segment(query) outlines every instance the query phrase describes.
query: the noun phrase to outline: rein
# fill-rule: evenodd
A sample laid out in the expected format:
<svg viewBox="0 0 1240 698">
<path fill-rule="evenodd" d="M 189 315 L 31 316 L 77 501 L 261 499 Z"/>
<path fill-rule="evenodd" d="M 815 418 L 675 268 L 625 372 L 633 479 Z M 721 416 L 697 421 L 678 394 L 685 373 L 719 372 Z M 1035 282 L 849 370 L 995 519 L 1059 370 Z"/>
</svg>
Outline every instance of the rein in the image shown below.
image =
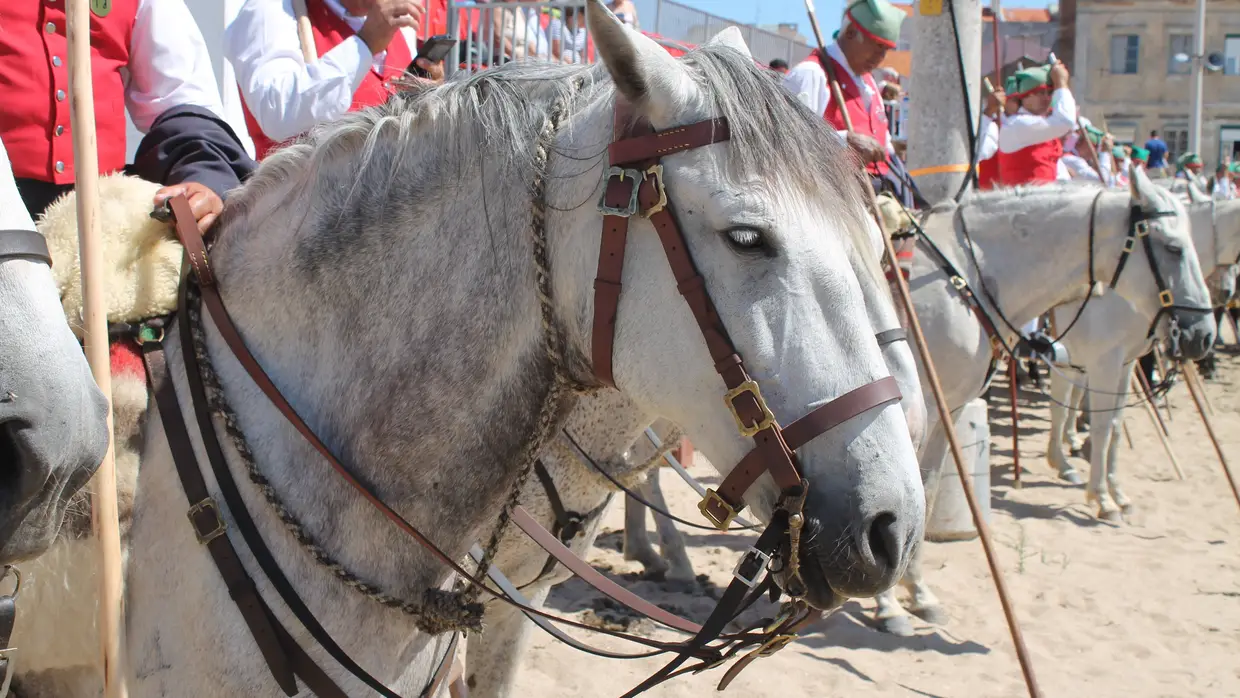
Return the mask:
<svg viewBox="0 0 1240 698">
<path fill-rule="evenodd" d="M 40 232 L 28 230 L 5 229 L 0 231 L 0 261 L 8 259 L 25 259 L 45 263 L 48 267 L 52 267 L 52 259 L 44 237 Z"/>
</svg>

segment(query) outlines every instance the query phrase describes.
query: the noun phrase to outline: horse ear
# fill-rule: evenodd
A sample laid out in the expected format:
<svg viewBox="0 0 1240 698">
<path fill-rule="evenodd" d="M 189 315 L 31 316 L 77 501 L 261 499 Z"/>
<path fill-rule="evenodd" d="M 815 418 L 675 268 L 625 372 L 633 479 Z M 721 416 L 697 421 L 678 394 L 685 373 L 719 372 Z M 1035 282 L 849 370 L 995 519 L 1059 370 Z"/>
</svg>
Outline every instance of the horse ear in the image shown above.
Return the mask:
<svg viewBox="0 0 1240 698">
<path fill-rule="evenodd" d="M 746 56 L 752 59 L 752 53 L 747 45 L 739 28 L 735 26 L 729 26 L 712 37 L 705 45 L 712 46 L 723 46 L 731 48 L 740 52 Z"/>
<path fill-rule="evenodd" d="M 599 0 L 589 0 L 587 7 L 588 26 L 600 58 L 607 68 L 620 93 L 657 120 L 666 115 L 669 111 L 686 102 L 694 88 L 686 70 L 667 50 L 648 37 L 626 26 Z"/>
<path fill-rule="evenodd" d="M 1134 201 L 1143 204 L 1148 196 L 1148 192 L 1155 186 L 1151 181 L 1143 168 L 1138 167 L 1133 169 L 1132 175 L 1129 180 L 1131 197 Z"/>
</svg>

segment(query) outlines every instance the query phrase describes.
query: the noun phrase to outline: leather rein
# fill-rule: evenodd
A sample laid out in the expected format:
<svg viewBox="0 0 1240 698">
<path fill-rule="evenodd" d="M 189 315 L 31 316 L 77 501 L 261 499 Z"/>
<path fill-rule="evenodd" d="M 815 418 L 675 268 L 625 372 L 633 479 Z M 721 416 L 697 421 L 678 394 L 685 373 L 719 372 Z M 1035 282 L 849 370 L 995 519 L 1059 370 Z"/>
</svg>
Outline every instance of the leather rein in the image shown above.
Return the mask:
<svg viewBox="0 0 1240 698">
<path fill-rule="evenodd" d="M 709 490 L 698 508 L 711 524 L 724 531 L 744 506 L 743 495 L 764 472 L 770 472 L 782 493 L 770 524 L 736 566 L 733 579 L 709 618 L 699 625 L 646 602 L 589 567 L 518 505 L 511 519 L 555 557 L 597 589 L 655 621 L 693 635 L 687 642 L 664 642 L 571 621 L 521 603 L 515 589 L 497 583 L 498 592 L 462 566 L 356 479 L 297 414 L 249 351 L 224 306 L 208 259 L 206 246 L 183 196 L 169 200 L 188 263 L 177 314 L 190 388 L 199 426 L 215 475 L 238 530 L 281 597 L 314 638 L 339 663 L 382 696 L 399 698 L 350 660 L 314 618 L 279 569 L 248 514 L 219 447 L 190 340 L 190 290 L 194 288 L 227 346 L 268 399 L 344 480 L 395 525 L 466 582 L 533 617 L 557 623 L 623 638 L 652 649 L 636 657 L 672 653 L 676 659 L 624 696 L 634 696 L 678 674 L 712 668 L 753 647 L 723 678 L 721 688 L 754 659 L 774 653 L 796 638 L 795 632 L 822 616 L 801 599 L 806 590 L 799 572 L 800 537 L 807 484 L 798 468 L 795 450 L 824 432 L 864 412 L 898 402 L 902 398 L 895 379 L 889 376 L 859 387 L 781 428 L 747 371 L 713 305 L 673 213 L 662 178 L 661 157 L 729 140 L 728 123 L 718 118 L 656 133 L 646 122 L 617 130 L 600 209 L 604 215 L 596 292 L 592 350 L 596 375 L 601 383 L 614 386 L 611 359 L 629 219 L 644 216 L 655 226 L 680 291 L 688 302 L 727 390 L 723 397 L 743 435 L 754 438 L 755 446 L 715 490 Z M 295 695 L 297 675 L 319 696 L 345 695 L 296 643 L 259 596 L 228 535 L 218 506 L 206 490 L 163 358 L 163 329 L 147 326 L 139 336 L 151 383 L 190 505 L 188 516 L 198 539 L 211 553 L 279 685 L 289 695 Z M 778 598 L 774 572 L 787 575 L 785 585 L 792 600 L 776 618 L 733 633 L 723 633 L 726 626 L 766 593 Z M 455 640 L 433 681 L 421 695 L 432 696 L 451 661 Z M 591 649 L 569 638 L 572 646 Z M 691 658 L 699 663 L 681 668 Z M 783 563 L 772 571 L 771 560 Z"/>
</svg>

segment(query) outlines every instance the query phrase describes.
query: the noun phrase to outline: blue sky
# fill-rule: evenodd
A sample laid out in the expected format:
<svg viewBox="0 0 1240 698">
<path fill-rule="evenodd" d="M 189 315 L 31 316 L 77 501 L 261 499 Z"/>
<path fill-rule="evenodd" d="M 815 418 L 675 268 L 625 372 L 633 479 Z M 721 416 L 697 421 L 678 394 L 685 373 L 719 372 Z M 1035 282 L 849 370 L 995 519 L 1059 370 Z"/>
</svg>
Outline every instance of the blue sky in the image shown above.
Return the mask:
<svg viewBox="0 0 1240 698">
<path fill-rule="evenodd" d="M 787 22 L 798 23 L 803 34 L 809 34 L 809 26 L 803 0 L 678 0 L 686 5 L 733 20 L 749 24 L 774 24 Z M 828 35 L 838 28 L 838 18 L 843 14 L 844 0 L 815 0 L 814 4 L 824 34 Z M 1001 0 L 1002 7 L 1044 8 L 1051 4 L 1046 0 Z M 983 0 L 983 5 L 988 5 L 988 0 Z"/>
</svg>

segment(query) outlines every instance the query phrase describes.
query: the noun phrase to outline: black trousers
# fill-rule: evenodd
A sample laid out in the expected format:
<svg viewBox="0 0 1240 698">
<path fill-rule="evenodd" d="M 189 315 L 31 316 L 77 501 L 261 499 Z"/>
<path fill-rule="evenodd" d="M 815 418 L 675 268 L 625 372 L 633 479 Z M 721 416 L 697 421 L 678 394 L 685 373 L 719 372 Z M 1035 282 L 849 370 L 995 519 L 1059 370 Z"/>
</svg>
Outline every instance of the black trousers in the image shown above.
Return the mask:
<svg viewBox="0 0 1240 698">
<path fill-rule="evenodd" d="M 33 179 L 21 178 L 16 178 L 16 184 L 24 204 L 33 219 L 37 220 L 50 205 L 63 194 L 73 189 L 73 184 L 60 185 Z"/>
</svg>

